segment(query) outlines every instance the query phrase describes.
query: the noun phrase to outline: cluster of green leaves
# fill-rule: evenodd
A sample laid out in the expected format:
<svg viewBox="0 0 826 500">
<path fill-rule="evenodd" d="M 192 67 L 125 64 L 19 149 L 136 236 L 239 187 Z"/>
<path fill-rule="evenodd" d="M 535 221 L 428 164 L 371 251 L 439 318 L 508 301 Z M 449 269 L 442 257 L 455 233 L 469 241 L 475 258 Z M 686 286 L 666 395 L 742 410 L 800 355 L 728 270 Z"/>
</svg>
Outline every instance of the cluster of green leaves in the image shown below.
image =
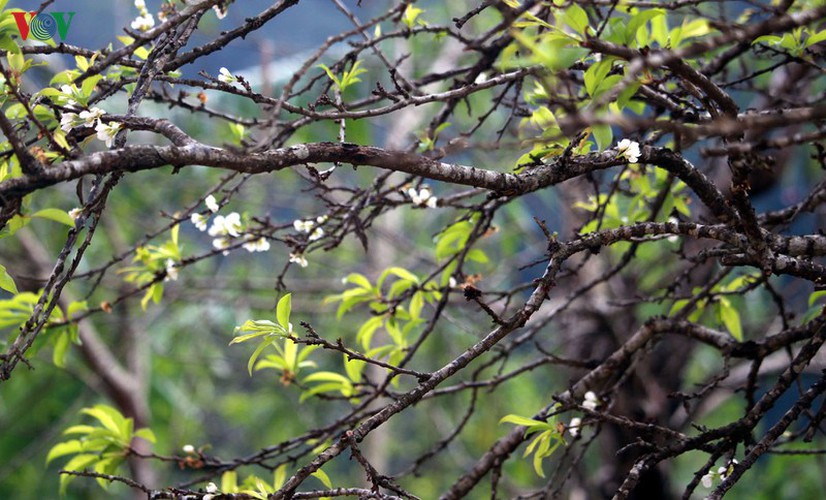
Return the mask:
<svg viewBox="0 0 826 500">
<path fill-rule="evenodd" d="M 309 365 L 302 364 L 309 353 L 299 353 L 295 348 L 290 348 L 288 353 L 287 343 L 295 345 L 289 338 L 293 332 L 293 328 L 290 322 L 291 308 L 291 294 L 287 293 L 279 300 L 276 307 L 276 322 L 268 320 L 248 320 L 243 324 L 235 328 L 235 334 L 239 334 L 231 341 L 229 345 L 257 340 L 258 344 L 248 362 L 248 370 L 251 375 L 257 359 L 266 348 L 272 346 L 278 350 L 278 363 L 273 359 L 271 364 L 261 368 L 277 368 L 283 372 L 283 379 L 293 381 L 300 368 Z M 284 340 L 285 344 L 283 348 L 277 344 L 279 340 Z"/>
<path fill-rule="evenodd" d="M 742 342 L 743 336 L 740 314 L 740 307 L 732 303 L 731 297 L 740 297 L 743 293 L 743 288 L 751 287 L 759 278 L 759 272 L 735 277 L 726 284 L 718 284 L 713 287 L 706 297 L 699 300 L 695 305 L 694 309 L 688 317 L 689 322 L 698 322 L 706 318 L 715 324 L 723 324 L 735 339 Z M 686 307 L 692 299 L 681 299 L 674 301 L 668 316 L 673 316 Z M 702 287 L 695 287 L 691 293 L 698 295 L 703 291 Z M 709 310 L 714 314 L 710 317 L 706 314 Z"/>
<path fill-rule="evenodd" d="M 441 294 L 434 283 L 423 283 L 415 274 L 401 267 L 390 267 L 382 272 L 374 285 L 363 274 L 353 273 L 344 278 L 344 282 L 355 285 L 342 293 L 327 297 L 325 303 L 341 302 L 336 315 L 340 318 L 359 304 L 366 304 L 373 316 L 361 325 L 356 336 L 356 340 L 364 350 L 367 357 L 374 358 L 387 358 L 389 363 L 396 364 L 403 358 L 408 347 L 408 341 L 411 331 L 423 323 L 422 312 L 425 303 L 433 303 L 441 299 Z M 390 342 L 385 344 L 374 345 L 374 335 L 380 328 L 384 329 Z M 394 278 L 389 287 L 385 288 L 390 277 Z"/>
<path fill-rule="evenodd" d="M 287 294 L 278 301 L 276 309 L 276 322 L 268 320 L 249 320 L 235 329 L 236 336 L 229 344 L 243 343 L 252 340 L 258 340 L 258 344 L 248 361 L 248 370 L 251 375 L 254 370 L 272 369 L 279 373 L 281 383 L 286 386 L 298 381 L 298 374 L 304 369 L 317 367 L 316 363 L 306 358 L 320 346 L 314 345 L 301 347 L 293 338 L 293 328 L 290 322 L 291 306 L 291 294 Z M 319 393 L 338 392 L 344 397 L 357 401 L 355 397 L 357 392 L 356 385 L 360 382 L 364 361 L 347 359 L 345 356 L 345 370 L 348 376 L 329 371 L 317 371 L 300 380 L 302 391 L 300 402 Z M 268 354 L 262 359 L 258 359 L 267 347 L 276 349 L 276 354 Z"/>
<path fill-rule="evenodd" d="M 76 314 L 88 308 L 86 301 L 69 303 L 66 311 L 57 306 L 53 309 L 47 323 L 47 328 L 52 324 L 60 326 L 51 330 L 47 342 L 54 347 L 52 361 L 57 367 L 64 367 L 69 346 L 73 343 L 80 344 L 77 326 L 69 320 Z M 15 327 L 7 342 L 13 342 L 20 331 L 20 327 L 26 323 L 32 315 L 40 296 L 39 293 L 24 292 L 15 294 L 11 299 L 0 300 L 0 329 Z M 44 342 L 36 342 L 30 352 L 34 354 L 43 346 Z M 0 345 L 6 345 L 7 341 L 0 341 Z"/>
<path fill-rule="evenodd" d="M 620 177 L 622 183 L 621 188 L 610 194 L 601 194 L 589 197 L 587 202 L 575 202 L 574 206 L 588 211 L 596 215 L 580 229 L 580 233 L 584 234 L 603 229 L 610 229 L 633 223 L 652 220 L 659 221 L 666 221 L 674 211 L 686 217 L 691 216 L 690 199 L 687 193 L 686 186 L 682 181 L 676 180 L 669 187 L 669 176 L 667 171 L 638 164 L 629 164 Z M 652 219 L 651 211 L 653 203 L 664 189 L 669 190 L 661 208 L 657 212 L 657 216 Z"/>
<path fill-rule="evenodd" d="M 25 227 L 35 219 L 45 219 L 63 224 L 69 227 L 75 227 L 75 220 L 65 211 L 57 208 L 44 208 L 30 213 L 32 209 L 32 196 L 30 195 L 23 198 L 21 208 L 18 213 L 14 214 L 0 231 L 0 239 L 6 238 L 14 235 L 16 232 Z M 23 175 L 18 159 L 16 155 L 12 155 L 6 159 L 0 160 L 0 181 L 17 178 Z M 0 143 L 0 150 L 7 150 L 11 149 L 7 140 Z M 50 153 L 44 153 L 48 156 Z"/>
<path fill-rule="evenodd" d="M 826 29 L 815 32 L 804 26 L 795 29 L 782 35 L 766 35 L 756 38 L 753 43 L 765 43 L 781 50 L 796 58 L 805 57 L 811 61 L 811 56 L 806 56 L 806 49 L 816 44 L 826 40 Z"/>
<path fill-rule="evenodd" d="M 89 408 L 84 408 L 79 412 L 97 419 L 96 425 L 73 425 L 63 432 L 64 435 L 75 435 L 80 437 L 56 444 L 48 453 L 46 463 L 63 456 L 74 455 L 64 466 L 63 470 L 80 471 L 90 469 L 99 474 L 114 475 L 130 453 L 132 440 L 137 437 L 155 443 L 155 435 L 149 428 L 134 429 L 133 419 L 124 417 L 117 409 L 102 404 Z M 67 486 L 75 476 L 63 474 L 60 479 L 60 491 L 64 494 Z M 98 477 L 97 483 L 106 490 L 110 481 Z"/>
<path fill-rule="evenodd" d="M 348 87 L 362 81 L 358 76 L 368 71 L 360 67 L 361 61 L 355 61 L 349 71 L 345 70 L 341 76 L 336 76 L 330 68 L 323 64 L 319 64 L 318 67 L 322 68 L 328 76 L 334 83 L 336 88 L 339 93 L 344 93 Z"/>
<path fill-rule="evenodd" d="M 253 474 L 248 475 L 239 485 L 237 471 L 227 471 L 222 474 L 219 490 L 221 494 L 242 494 L 260 500 L 266 500 L 283 486 L 286 481 L 287 475 L 287 469 L 286 464 L 283 464 L 276 468 L 273 474 L 273 480 L 271 484 L 265 480 Z M 323 470 L 320 469 L 311 474 L 315 477 L 328 489 L 334 488 L 328 476 Z M 323 499 L 330 497 L 321 497 Z"/>
<path fill-rule="evenodd" d="M 170 231 L 170 239 L 161 245 L 145 245 L 137 248 L 133 260 L 133 265 L 117 271 L 124 276 L 125 281 L 140 287 L 152 282 L 141 301 L 141 306 L 145 311 L 150 300 L 157 304 L 162 299 L 164 288 L 163 282 L 158 280 L 160 276 L 168 274 L 168 264 L 178 264 L 182 258 L 182 250 L 179 243 L 179 234 L 180 224 L 175 224 Z"/>
<path fill-rule="evenodd" d="M 468 242 L 479 219 L 479 215 L 474 215 L 468 219 L 460 220 L 448 226 L 435 236 L 435 256 L 438 261 L 450 260 L 442 272 L 441 286 L 446 286 L 458 267 L 459 263 L 456 259 L 457 255 L 467 250 L 464 260 L 483 264 L 489 262 L 487 254 L 482 250 L 477 248 L 467 249 Z"/>
<path fill-rule="evenodd" d="M 509 414 L 501 419 L 500 423 L 510 423 L 516 425 L 526 427 L 525 436 L 538 432 L 536 436 L 528 446 L 523 456 L 526 457 L 533 454 L 533 466 L 537 475 L 544 478 L 545 476 L 542 466 L 544 459 L 552 455 L 560 445 L 567 444 L 564 438 L 565 425 L 558 420 L 556 416 L 549 417 L 547 421 L 541 421 L 513 414 Z"/>
<path fill-rule="evenodd" d="M 419 17 L 426 11 L 416 7 L 411 4 L 408 4 L 402 16 L 402 22 L 406 25 L 408 29 L 413 29 L 417 25 L 426 26 L 427 24 L 424 20 Z"/>
<path fill-rule="evenodd" d="M 640 85 L 652 77 L 646 73 L 630 78 L 621 58 L 591 53 L 582 46 L 586 39 L 597 35 L 586 10 L 575 3 L 555 0 L 544 2 L 555 10 L 553 22 L 545 21 L 528 12 L 522 14 L 513 31 L 515 41 L 502 52 L 498 66 L 503 69 L 537 67 L 544 70 L 535 83 L 534 87 L 526 92 L 526 101 L 536 107 L 530 116 L 523 119 L 520 128 L 524 133 L 523 137 L 532 149 L 517 160 L 515 167 L 520 168 L 557 154 L 570 145 L 570 141 L 557 122 L 563 117 L 544 105 L 560 92 L 553 73 L 571 68 L 577 63 L 585 66 L 583 92 L 578 95 L 566 96 L 582 110 L 597 114 L 609 111 L 614 114 L 621 114 L 626 108 L 637 114 L 643 113 L 644 103 L 632 99 Z M 688 39 L 706 35 L 712 31 L 705 18 L 690 19 L 686 17 L 679 26 L 669 29 L 666 11 L 661 9 L 644 9 L 618 5 L 617 12 L 625 15 L 614 15 L 599 35 L 602 40 L 635 49 L 654 46 L 677 48 Z M 595 144 L 599 150 L 606 150 L 613 142 L 613 130 L 608 124 L 595 124 L 587 129 L 586 139 L 590 136 L 594 141 L 583 140 L 574 145 L 574 153 L 581 154 L 589 152 Z M 512 0 L 505 2 L 513 8 L 519 7 L 519 2 Z M 623 80 L 629 80 L 628 85 L 618 86 Z"/>
</svg>

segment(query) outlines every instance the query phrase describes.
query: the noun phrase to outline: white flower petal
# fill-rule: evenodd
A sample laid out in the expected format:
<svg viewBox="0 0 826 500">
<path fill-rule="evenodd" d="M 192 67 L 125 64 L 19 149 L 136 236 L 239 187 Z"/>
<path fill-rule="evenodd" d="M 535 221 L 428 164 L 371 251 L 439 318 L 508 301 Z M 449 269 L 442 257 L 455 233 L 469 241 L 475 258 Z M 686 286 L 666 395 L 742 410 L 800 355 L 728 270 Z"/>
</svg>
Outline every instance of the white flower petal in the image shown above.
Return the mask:
<svg viewBox="0 0 826 500">
<path fill-rule="evenodd" d="M 319 227 L 318 227 L 310 234 L 309 239 L 309 241 L 315 241 L 323 237 L 325 233 L 323 229 Z"/>
<path fill-rule="evenodd" d="M 195 227 L 200 231 L 204 231 L 207 230 L 207 223 L 209 219 L 208 217 L 197 213 L 191 215 L 190 220 Z"/>
<path fill-rule="evenodd" d="M 205 203 L 207 207 L 211 212 L 216 213 L 220 208 L 219 204 L 217 202 L 216 198 L 212 195 L 208 195 L 205 199 Z"/>
</svg>

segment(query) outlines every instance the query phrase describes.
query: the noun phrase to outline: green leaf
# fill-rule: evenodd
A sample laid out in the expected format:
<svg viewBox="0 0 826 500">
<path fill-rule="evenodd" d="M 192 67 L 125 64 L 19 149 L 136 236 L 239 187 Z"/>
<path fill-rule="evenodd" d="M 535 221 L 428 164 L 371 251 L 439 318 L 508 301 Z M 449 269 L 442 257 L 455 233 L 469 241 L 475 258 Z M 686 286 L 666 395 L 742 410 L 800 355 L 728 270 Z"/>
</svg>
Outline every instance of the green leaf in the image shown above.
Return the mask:
<svg viewBox="0 0 826 500">
<path fill-rule="evenodd" d="M 356 340 L 365 350 L 369 351 L 372 337 L 376 330 L 383 324 L 384 318 L 381 316 L 374 316 L 362 324 L 357 333 Z"/>
<path fill-rule="evenodd" d="M 59 333 L 56 339 L 52 357 L 53 364 L 60 368 L 65 368 L 65 360 L 70 344 L 70 334 L 65 329 Z"/>
<path fill-rule="evenodd" d="M 809 307 L 811 307 L 822 297 L 826 297 L 826 290 L 822 290 L 820 291 L 816 291 L 811 294 L 809 298 L 808 303 Z"/>
<path fill-rule="evenodd" d="M 99 459 L 98 455 L 90 454 L 83 454 L 74 456 L 63 468 L 64 470 L 81 471 L 85 469 L 90 465 L 94 463 Z M 62 474 L 60 477 L 60 493 L 64 495 L 68 484 L 76 477 L 74 476 L 66 474 Z"/>
<path fill-rule="evenodd" d="M 117 435 L 121 435 L 121 430 L 122 420 L 125 418 L 115 409 L 106 405 L 97 405 L 91 408 L 85 408 L 80 411 L 81 413 L 89 415 L 95 418 L 107 429 Z"/>
<path fill-rule="evenodd" d="M 283 297 L 278 301 L 276 315 L 278 322 L 284 330 L 290 333 L 290 324 L 291 302 L 291 294 L 289 293 Z"/>
<path fill-rule="evenodd" d="M 332 489 L 332 483 L 327 474 L 323 470 L 319 469 L 314 472 L 311 475 L 315 477 L 321 481 L 327 489 Z"/>
<path fill-rule="evenodd" d="M 726 298 L 722 298 L 719 305 L 720 318 L 726 327 L 735 339 L 741 342 L 743 341 L 742 331 L 739 313 Z"/>
<path fill-rule="evenodd" d="M 0 265 L 0 288 L 9 292 L 15 295 L 19 293 L 15 283 L 13 279 L 9 274 L 4 266 Z"/>
<path fill-rule="evenodd" d="M 273 486 L 275 490 L 281 489 L 286 480 L 286 468 L 288 464 L 284 463 L 277 468 L 274 472 L 274 477 Z M 222 488 L 221 491 L 225 493 L 228 491 Z"/>
<path fill-rule="evenodd" d="M 135 437 L 138 437 L 152 443 L 156 443 L 156 437 L 154 433 L 151 429 L 147 428 L 142 428 L 137 430 L 134 434 Z"/>
<path fill-rule="evenodd" d="M 358 286 L 367 290 L 372 290 L 372 285 L 369 281 L 364 275 L 357 273 L 351 273 L 343 280 L 347 283 L 357 284 Z"/>
<path fill-rule="evenodd" d="M 39 211 L 31 215 L 31 217 L 35 217 L 47 219 L 64 224 L 70 227 L 75 227 L 75 221 L 65 211 L 55 208 L 48 208 Z"/>
<path fill-rule="evenodd" d="M 424 303 L 424 298 L 422 292 L 416 292 L 413 296 L 410 303 L 409 309 L 409 313 L 412 319 L 416 320 L 420 318 L 421 313 Z"/>
<path fill-rule="evenodd" d="M 648 10 L 644 10 L 638 13 L 631 18 L 626 28 L 625 37 L 625 44 L 628 45 L 635 41 L 639 29 L 645 25 L 650 20 L 657 17 L 665 15 L 665 11 L 661 9 L 650 9 Z"/>
<path fill-rule="evenodd" d="M 613 141 L 613 133 L 610 126 L 606 124 L 602 124 L 600 125 L 596 125 L 592 127 L 592 133 L 597 143 L 598 149 L 604 152 Z"/>
<path fill-rule="evenodd" d="M 252 373 L 255 362 L 260 355 L 263 350 L 271 344 L 271 341 L 265 340 L 258 345 L 251 356 L 248 362 L 248 371 L 250 376 L 252 376 Z"/>
<path fill-rule="evenodd" d="M 500 419 L 499 424 L 505 423 L 509 423 L 530 428 L 535 427 L 547 428 L 549 424 L 545 422 L 528 418 L 513 414 L 510 414 L 505 416 Z"/>
<path fill-rule="evenodd" d="M 71 440 L 65 442 L 59 443 L 52 447 L 48 453 L 46 459 L 47 466 L 53 459 L 70 454 L 75 454 L 83 451 L 83 446 L 80 440 Z"/>
<path fill-rule="evenodd" d="M 399 278 L 410 281 L 417 284 L 419 283 L 419 278 L 409 271 L 403 268 L 394 266 L 387 269 L 383 272 L 378 281 L 377 286 L 381 287 L 385 279 L 389 274 L 393 274 Z"/>
<path fill-rule="evenodd" d="M 562 17 L 564 22 L 579 34 L 584 36 L 588 26 L 588 15 L 584 9 L 575 3 L 572 3 L 565 11 Z"/>
<path fill-rule="evenodd" d="M 467 254 L 466 258 L 470 261 L 481 263 L 485 263 L 489 262 L 487 255 L 480 249 L 471 249 Z"/>
<path fill-rule="evenodd" d="M 89 97 L 97 84 L 104 77 L 101 75 L 94 75 L 86 78 L 82 84 L 81 89 L 84 96 Z"/>
</svg>

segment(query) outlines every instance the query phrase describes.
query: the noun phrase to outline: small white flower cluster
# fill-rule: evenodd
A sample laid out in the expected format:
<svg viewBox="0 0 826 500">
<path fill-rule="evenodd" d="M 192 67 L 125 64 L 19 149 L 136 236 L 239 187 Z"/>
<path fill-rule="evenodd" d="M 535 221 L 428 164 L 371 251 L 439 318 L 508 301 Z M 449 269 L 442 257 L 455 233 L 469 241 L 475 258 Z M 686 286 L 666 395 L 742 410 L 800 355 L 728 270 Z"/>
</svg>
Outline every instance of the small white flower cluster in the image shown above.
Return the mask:
<svg viewBox="0 0 826 500">
<path fill-rule="evenodd" d="M 105 114 L 105 111 L 97 107 L 92 107 L 91 109 L 82 111 L 78 113 L 67 112 L 62 114 L 60 122 L 61 129 L 67 132 L 74 128 L 91 126 Z"/>
<path fill-rule="evenodd" d="M 120 123 L 112 122 L 105 124 L 101 121 L 99 121 L 98 125 L 95 127 L 97 138 L 105 143 L 107 147 L 111 148 L 116 135 L 122 126 Z"/>
<path fill-rule="evenodd" d="M 324 229 L 321 228 L 321 224 L 327 222 L 327 215 L 322 215 L 313 220 L 305 220 L 297 219 L 293 221 L 293 228 L 300 233 L 309 233 L 310 237 L 308 239 L 311 241 L 315 241 L 321 239 L 324 235 Z"/>
<path fill-rule="evenodd" d="M 84 208 L 78 207 L 68 211 L 68 214 L 72 219 L 76 221 L 80 216 Z"/>
<path fill-rule="evenodd" d="M 600 405 L 600 401 L 596 395 L 593 391 L 587 391 L 584 396 L 584 400 L 582 406 L 587 409 L 593 411 Z"/>
<path fill-rule="evenodd" d="M 707 488 L 711 488 L 715 478 L 719 478 L 723 482 L 731 473 L 734 466 L 739 463 L 736 459 L 732 459 L 727 466 L 719 467 L 717 472 L 710 470 L 701 478 L 701 482 L 703 486 Z"/>
<path fill-rule="evenodd" d="M 328 217 L 325 215 L 317 217 L 315 220 L 304 220 L 300 219 L 294 220 L 293 225 L 294 229 L 300 233 L 309 234 L 308 239 L 310 242 L 315 241 L 323 237 L 325 233 L 321 225 L 327 221 Z M 289 262 L 297 264 L 303 268 L 308 267 L 308 261 L 302 252 L 295 252 L 290 254 L 289 258 Z"/>
<path fill-rule="evenodd" d="M 145 32 L 154 27 L 155 23 L 153 16 L 148 11 L 145 4 L 145 0 L 135 0 L 134 3 L 140 14 L 131 24 L 131 28 L 138 31 Z"/>
<path fill-rule="evenodd" d="M 214 482 L 209 482 L 205 488 L 207 494 L 202 497 L 201 496 L 202 500 L 213 500 L 216 496 L 215 494 L 220 492 L 217 486 Z"/>
<path fill-rule="evenodd" d="M 594 411 L 601 403 L 596 394 L 592 391 L 588 391 L 584 394 L 584 398 L 581 406 L 589 410 Z M 579 417 L 573 417 L 567 427 L 569 433 L 574 437 L 579 436 L 582 426 L 582 419 Z"/>
<path fill-rule="evenodd" d="M 410 188 L 407 190 L 407 194 L 415 205 L 422 207 L 436 208 L 439 199 L 431 194 L 430 188 L 426 185 L 422 185 L 418 191 L 414 188 Z"/>
<path fill-rule="evenodd" d="M 178 269 L 175 265 L 174 259 L 167 259 L 165 266 L 166 274 L 163 281 L 177 281 L 178 277 Z"/>
<path fill-rule="evenodd" d="M 289 257 L 289 262 L 296 263 L 302 267 L 302 268 L 306 268 L 308 265 L 308 260 L 304 257 L 303 253 L 291 253 Z"/>
<path fill-rule="evenodd" d="M 327 216 L 320 216 L 313 220 L 302 220 L 298 219 L 293 222 L 293 225 L 296 231 L 309 234 L 308 241 L 315 241 L 323 237 L 325 233 L 323 229 L 320 225 L 327 221 Z"/>
<path fill-rule="evenodd" d="M 572 418 L 568 426 L 568 431 L 571 435 L 571 436 L 575 437 L 579 436 L 581 428 L 582 420 L 579 416 L 574 418 Z"/>
<path fill-rule="evenodd" d="M 215 11 L 216 16 L 219 20 L 225 18 L 227 14 L 228 10 L 228 6 L 226 2 L 225 1 L 224 5 L 215 5 L 211 8 Z"/>
<path fill-rule="evenodd" d="M 77 99 L 82 97 L 81 90 L 74 84 L 65 84 L 60 86 L 60 92 L 67 96 L 65 104 L 68 106 L 77 106 Z M 61 123 L 62 126 L 62 120 Z"/>
<path fill-rule="evenodd" d="M 220 67 L 219 73 L 218 80 L 224 83 L 231 84 L 237 81 L 237 78 L 229 72 L 229 70 L 225 67 Z"/>
<path fill-rule="evenodd" d="M 639 143 L 632 141 L 628 139 L 623 139 L 618 143 L 617 148 L 620 156 L 624 157 L 629 163 L 637 163 L 641 154 L 640 147 Z"/>
<path fill-rule="evenodd" d="M 103 123 L 102 118 L 106 111 L 96 106 L 78 113 L 68 112 L 62 114 L 60 124 L 62 130 L 68 132 L 74 128 L 92 126 L 97 122 L 95 129 L 99 140 L 104 141 L 107 147 L 111 147 L 115 137 L 122 126 L 120 123 L 114 122 Z M 74 95 L 74 90 L 71 86 L 63 85 L 60 91 L 66 94 Z M 68 104 L 73 105 L 78 104 L 75 100 L 69 99 Z"/>
<path fill-rule="evenodd" d="M 240 215 L 236 211 L 225 216 L 216 215 L 207 231 L 209 216 L 195 213 L 190 216 L 191 223 L 202 232 L 206 230 L 213 239 L 213 248 L 223 251 L 224 256 L 229 254 L 227 249 L 232 243 L 232 238 L 240 237 L 244 230 Z M 264 237 L 257 238 L 251 234 L 244 235 L 246 242 L 241 246 L 250 252 L 267 252 L 270 248 L 270 242 Z M 217 213 L 220 207 L 213 195 L 208 195 L 204 202 L 211 213 Z"/>
<path fill-rule="evenodd" d="M 182 451 L 187 454 L 194 454 L 196 450 L 194 446 L 190 444 L 187 444 L 182 447 Z"/>
</svg>

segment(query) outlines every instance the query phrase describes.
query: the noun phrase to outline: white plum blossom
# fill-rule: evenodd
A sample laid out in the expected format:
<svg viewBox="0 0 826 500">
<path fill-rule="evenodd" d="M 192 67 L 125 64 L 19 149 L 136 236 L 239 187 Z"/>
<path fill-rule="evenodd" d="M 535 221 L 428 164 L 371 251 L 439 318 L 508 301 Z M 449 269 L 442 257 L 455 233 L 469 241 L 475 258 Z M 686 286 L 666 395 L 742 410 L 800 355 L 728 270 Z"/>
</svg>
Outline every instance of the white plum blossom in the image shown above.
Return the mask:
<svg viewBox="0 0 826 500">
<path fill-rule="evenodd" d="M 228 238 L 220 237 L 222 238 L 217 238 L 213 239 L 213 247 L 218 250 L 223 250 L 223 255 L 229 255 L 229 251 L 226 249 L 230 246 L 231 242 Z"/>
<path fill-rule="evenodd" d="M 154 27 L 155 22 L 153 16 L 148 11 L 146 7 L 145 0 L 135 0 L 134 5 L 138 10 L 140 15 L 131 23 L 131 29 L 138 30 L 144 32 Z"/>
<path fill-rule="evenodd" d="M 328 216 L 326 215 L 322 215 L 324 216 L 318 216 L 316 219 L 316 221 L 319 225 L 322 224 L 328 220 Z"/>
<path fill-rule="evenodd" d="M 222 7 L 218 5 L 215 5 L 211 8 L 215 11 L 216 16 L 219 20 L 225 18 L 227 14 L 227 7 L 225 6 Z"/>
<path fill-rule="evenodd" d="M 226 67 L 220 67 L 219 73 L 218 80 L 225 83 L 230 84 L 236 82 L 236 77 L 232 75 Z"/>
<path fill-rule="evenodd" d="M 213 195 L 208 195 L 205 199 L 205 203 L 207 207 L 212 213 L 216 213 L 219 211 L 220 207 L 216 199 Z"/>
<path fill-rule="evenodd" d="M 208 493 L 213 494 L 218 492 L 219 491 L 217 485 L 213 482 L 209 482 L 204 490 Z"/>
<path fill-rule="evenodd" d="M 81 214 L 83 210 L 83 209 L 79 207 L 69 210 L 68 214 L 73 220 L 77 220 L 78 218 Z"/>
<path fill-rule="evenodd" d="M 99 121 L 102 116 L 107 112 L 101 108 L 95 107 L 90 108 L 92 109 L 81 111 L 78 116 L 82 119 L 85 125 L 89 126 L 93 125 L 95 121 Z"/>
<path fill-rule="evenodd" d="M 428 186 L 424 185 L 417 191 L 415 188 L 408 189 L 407 193 L 415 205 L 420 206 L 425 206 L 431 208 L 436 208 L 438 200 L 435 196 L 433 196 Z"/>
<path fill-rule="evenodd" d="M 270 245 L 269 241 L 265 237 L 261 237 L 257 239 L 251 239 L 255 237 L 248 235 L 248 242 L 243 244 L 243 248 L 250 252 L 265 252 L 270 249 Z"/>
<path fill-rule="evenodd" d="M 627 139 L 623 139 L 618 143 L 617 148 L 619 155 L 625 157 L 629 163 L 637 163 L 640 155 L 640 146 L 637 142 Z"/>
<path fill-rule="evenodd" d="M 167 259 L 166 264 L 166 275 L 163 281 L 176 281 L 178 278 L 178 269 L 175 265 L 175 261 L 171 259 Z"/>
<path fill-rule="evenodd" d="M 289 262 L 299 264 L 302 268 L 306 268 L 308 266 L 308 262 L 302 253 L 291 253 L 289 257 Z"/>
<path fill-rule="evenodd" d="M 189 454 L 195 453 L 195 449 L 193 445 L 189 444 L 187 444 L 182 447 L 183 452 Z"/>
<path fill-rule="evenodd" d="M 727 466 L 722 466 L 718 468 L 716 472 L 710 469 L 706 474 L 702 476 L 701 481 L 702 485 L 706 488 L 711 488 L 713 484 L 713 480 L 718 477 L 721 481 L 725 481 L 729 475 L 733 466 L 739 463 L 736 459 L 732 459 Z"/>
<path fill-rule="evenodd" d="M 580 433 L 582 420 L 578 417 L 574 417 L 576 418 L 572 418 L 568 426 L 568 431 L 573 437 L 577 437 Z"/>
<path fill-rule="evenodd" d="M 137 17 L 130 25 L 132 29 L 140 31 L 145 32 L 149 30 L 154 27 L 155 23 L 153 15 L 151 13 L 147 13 Z"/>
<path fill-rule="evenodd" d="M 104 141 L 107 147 L 112 147 L 113 142 L 116 136 L 122 125 L 119 123 L 114 122 L 110 122 L 106 124 L 99 122 L 95 129 L 97 133 L 97 139 Z"/>
<path fill-rule="evenodd" d="M 66 103 L 69 106 L 76 106 L 77 104 L 76 98 L 81 95 L 80 91 L 75 84 L 65 84 L 61 86 L 60 91 L 63 94 L 69 96 Z"/>
<path fill-rule="evenodd" d="M 61 129 L 66 132 L 68 132 L 72 129 L 76 127 L 84 124 L 84 122 L 77 113 L 68 112 L 62 114 L 60 122 Z"/>
<path fill-rule="evenodd" d="M 309 239 L 309 241 L 315 241 L 323 237 L 325 233 L 324 234 L 324 230 L 320 227 L 318 227 L 310 234 Z"/>
<path fill-rule="evenodd" d="M 731 470 L 735 465 L 739 463 L 735 458 L 726 466 L 718 468 L 717 472 L 719 475 L 721 480 L 725 480 L 728 476 L 730 474 Z"/>
<path fill-rule="evenodd" d="M 215 499 L 215 495 L 211 494 L 206 494 L 206 495 L 201 496 L 202 500 L 213 500 Z"/>
<path fill-rule="evenodd" d="M 302 233 L 310 233 L 315 225 L 315 222 L 311 220 L 303 221 L 305 220 L 295 220 L 293 223 L 295 230 Z"/>
<path fill-rule="evenodd" d="M 233 212 L 226 216 L 219 215 L 214 218 L 212 226 L 208 229 L 208 234 L 213 237 L 220 236 L 227 236 L 238 237 L 243 229 L 241 223 L 240 216 L 237 212 Z"/>
<path fill-rule="evenodd" d="M 594 411 L 599 404 L 599 400 L 596 395 L 593 391 L 587 391 L 584 396 L 584 400 L 582 404 L 583 407 L 589 410 Z"/>
<path fill-rule="evenodd" d="M 67 132 L 76 127 L 93 126 L 97 120 L 100 124 L 100 119 L 106 112 L 100 108 L 94 107 L 90 109 L 82 111 L 79 113 L 68 112 L 62 114 L 60 123 L 61 129 Z"/>
<path fill-rule="evenodd" d="M 207 230 L 207 225 L 209 218 L 208 216 L 205 216 L 198 213 L 191 214 L 190 220 L 195 227 L 202 232 Z"/>
</svg>

